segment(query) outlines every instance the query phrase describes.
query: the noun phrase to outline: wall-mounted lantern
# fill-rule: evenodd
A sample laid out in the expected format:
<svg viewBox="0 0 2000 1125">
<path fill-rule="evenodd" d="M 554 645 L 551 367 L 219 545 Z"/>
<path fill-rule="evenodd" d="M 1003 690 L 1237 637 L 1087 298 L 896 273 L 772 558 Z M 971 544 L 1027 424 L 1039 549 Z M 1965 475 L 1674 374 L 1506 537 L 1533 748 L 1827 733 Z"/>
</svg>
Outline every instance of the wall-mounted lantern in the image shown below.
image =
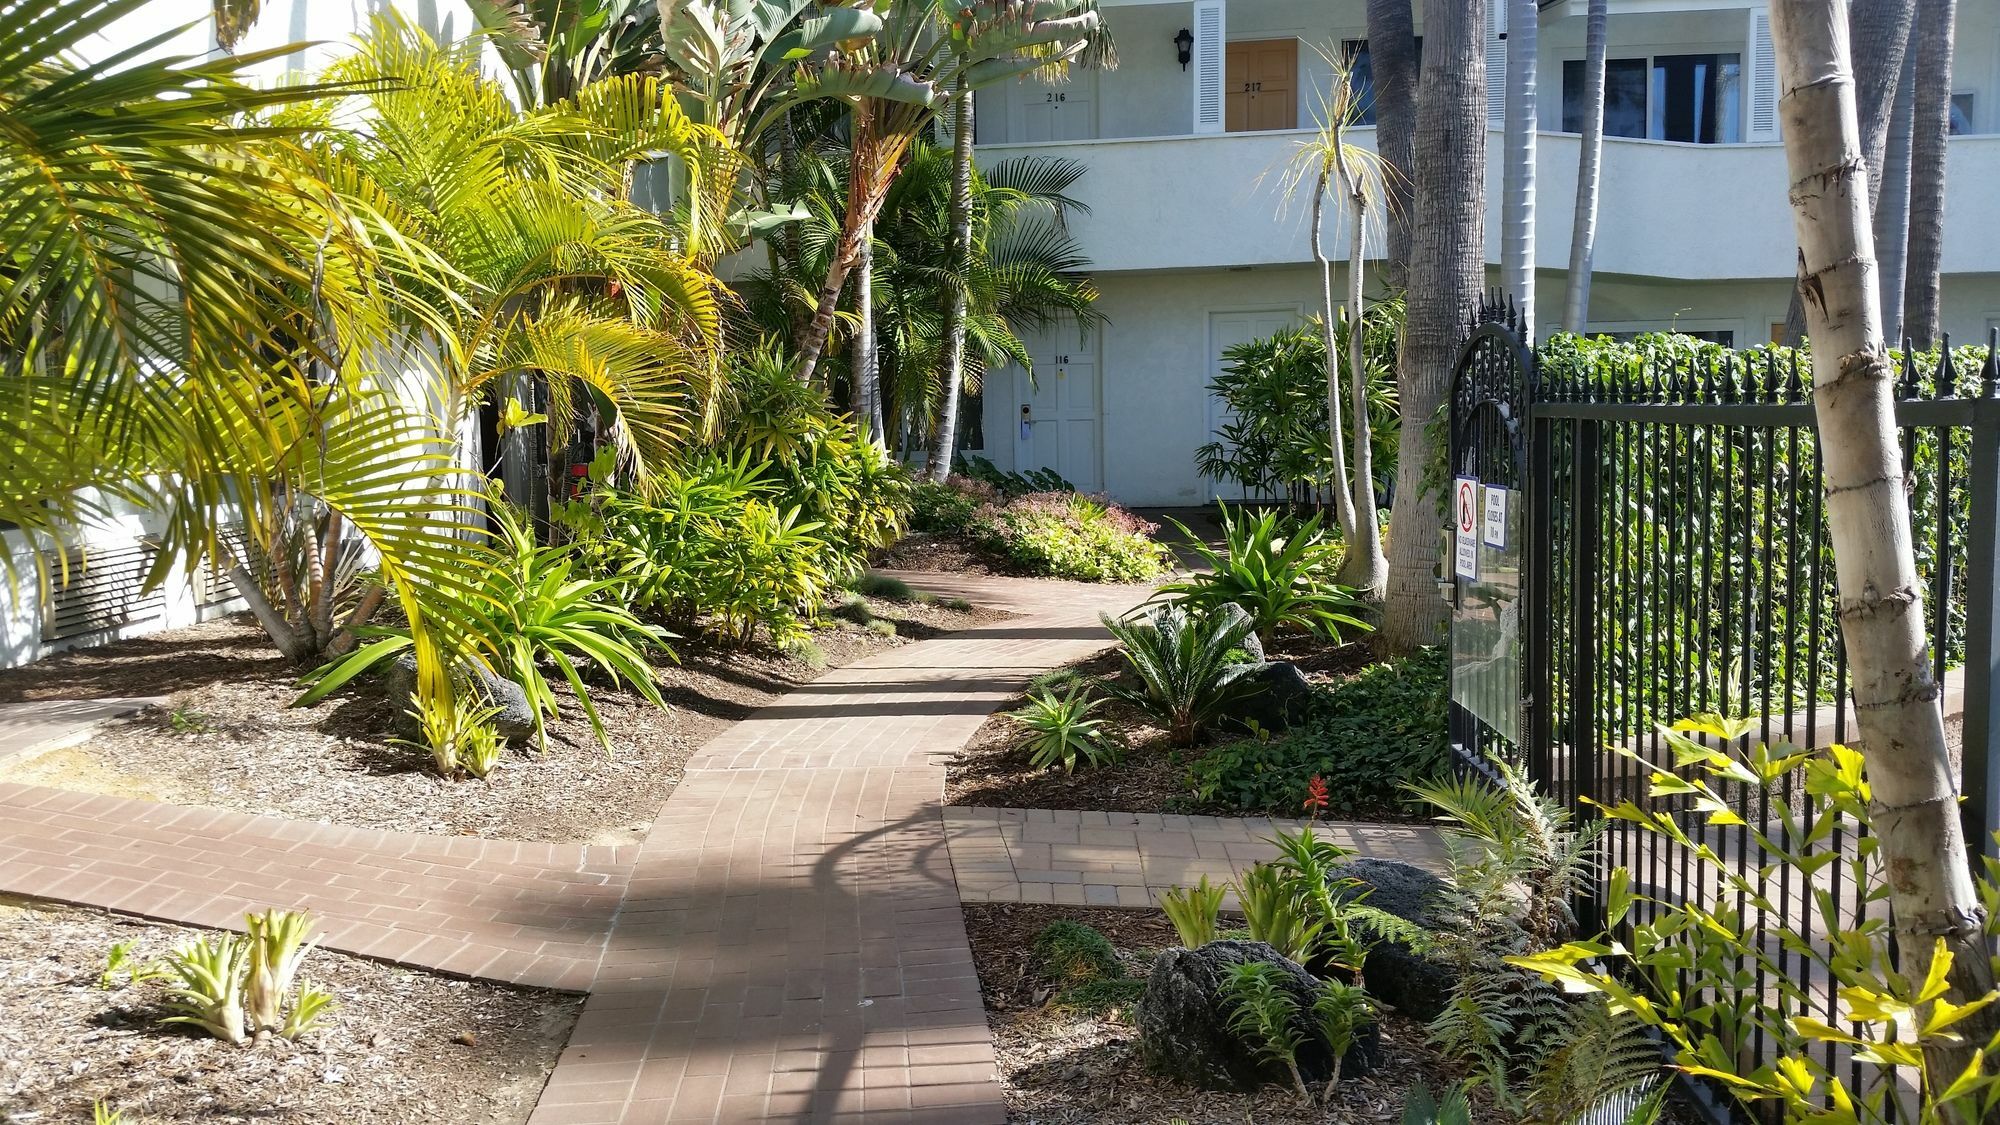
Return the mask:
<svg viewBox="0 0 2000 1125">
<path fill-rule="evenodd" d="M 1177 48 L 1178 60 L 1184 71 L 1191 61 L 1194 38 L 1189 28 L 1182 28 L 1173 39 Z"/>
</svg>

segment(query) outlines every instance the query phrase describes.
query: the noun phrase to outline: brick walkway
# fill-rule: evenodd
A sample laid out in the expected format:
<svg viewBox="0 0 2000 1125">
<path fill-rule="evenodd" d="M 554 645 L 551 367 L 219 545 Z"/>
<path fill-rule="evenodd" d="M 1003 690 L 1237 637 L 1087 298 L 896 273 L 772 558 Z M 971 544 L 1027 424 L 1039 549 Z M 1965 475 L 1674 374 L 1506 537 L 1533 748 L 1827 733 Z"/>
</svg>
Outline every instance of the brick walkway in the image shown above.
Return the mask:
<svg viewBox="0 0 2000 1125">
<path fill-rule="evenodd" d="M 1273 858 L 1278 852 L 1268 841 L 1279 829 L 1296 830 L 1304 821 L 1176 815 L 950 807 L 945 810 L 945 832 L 961 898 L 968 902 L 1025 902 L 1138 907 L 1157 906 L 1159 893 L 1178 885 L 1192 885 L 1205 875 L 1215 884 L 1231 880 L 1252 864 Z M 1399 860 L 1442 872 L 1445 852 L 1436 834 L 1427 827 L 1340 822 L 1319 823 L 1319 834 L 1368 858 Z M 1232 893 L 1224 904 L 1235 907 Z"/>
<path fill-rule="evenodd" d="M 0 783 L 0 890 L 210 928 L 240 927 L 242 912 L 276 905 L 312 909 L 333 949 L 451 973 L 591 993 L 531 1122 L 536 1125 L 781 1122 L 1003 1123 L 1005 1110 L 959 902 L 963 899 L 1145 904 L 1156 890 L 1206 874 L 1219 879 L 1268 854 L 1269 821 L 942 808 L 944 763 L 1030 676 L 1108 645 L 1096 614 L 1137 604 L 1140 590 L 912 574 L 913 585 L 1019 613 L 1021 617 L 899 648 L 829 673 L 727 730 L 695 755 L 643 844 L 613 848 L 521 843 L 367 830 Z M 1422 829 L 1343 825 L 1341 839 L 1366 854 L 1434 860 Z M 62 738 L 105 716 L 93 705 L 16 723 L 20 746 Z"/>
<path fill-rule="evenodd" d="M 533 1125 L 624 1122 L 1003 1122 L 1005 1111 L 940 816 L 945 759 L 1034 674 L 1107 645 L 1095 614 L 1140 601 L 1136 591 L 918 576 L 913 584 L 1023 613 L 1023 617 L 906 647 L 839 669 L 731 728 L 696 756 L 643 846 L 596 987 L 534 1117 Z"/>
</svg>

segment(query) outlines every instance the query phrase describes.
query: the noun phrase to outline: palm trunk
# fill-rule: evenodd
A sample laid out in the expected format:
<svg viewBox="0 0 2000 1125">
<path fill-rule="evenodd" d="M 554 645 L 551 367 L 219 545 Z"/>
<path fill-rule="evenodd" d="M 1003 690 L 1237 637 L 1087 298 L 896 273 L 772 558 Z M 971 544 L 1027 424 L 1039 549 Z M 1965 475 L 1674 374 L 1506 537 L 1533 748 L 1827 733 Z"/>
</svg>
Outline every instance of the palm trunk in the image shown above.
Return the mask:
<svg viewBox="0 0 2000 1125">
<path fill-rule="evenodd" d="M 1925 629 L 1924 587 L 1917 573 L 1894 406 L 1895 375 L 1881 335 L 1868 188 L 1839 0 L 1778 0 L 1770 7 L 1780 75 L 1780 107 L 1813 353 L 1814 402 L 1823 460 L 1826 515 L 1837 566 L 1841 630 L 1852 674 L 1853 703 L 1873 796 L 1870 818 L 1880 846 L 1905 973 L 1920 980 L 1938 940 L 1952 954 L 1949 999 L 1965 1004 L 1991 991 L 1994 979 L 1983 929 L 1985 913 L 1973 884 Z M 1996 1017 L 1982 1012 L 1954 1043 L 1937 1036 L 1924 1040 L 1927 1069 L 1942 1082 L 1956 1077 L 1977 1059 Z"/>
<path fill-rule="evenodd" d="M 1445 512 L 1441 482 L 1430 478 L 1435 457 L 1432 422 L 1445 398 L 1464 327 L 1475 310 L 1483 280 L 1486 131 L 1484 42 L 1485 0 L 1425 0 L 1426 41 L 1417 104 L 1416 148 L 1427 155 L 1416 169 L 1407 325 L 1397 370 L 1402 412 L 1385 611 L 1377 642 L 1392 655 L 1439 642 L 1446 609 L 1434 582 Z"/>
<path fill-rule="evenodd" d="M 1411 0 L 1367 0 L 1366 25 L 1373 80 L 1377 151 L 1385 166 L 1384 183 L 1386 253 L 1382 278 L 1390 291 L 1400 293 L 1408 290 L 1413 215 L 1415 104 L 1418 65 Z"/>
<path fill-rule="evenodd" d="M 1913 107 L 1910 218 L 1903 328 L 1916 347 L 1926 349 L 1939 341 L 1941 268 L 1955 14 L 1955 0 L 1919 0 L 1913 44 L 1917 69 Z"/>
<path fill-rule="evenodd" d="M 955 279 L 946 313 L 943 399 L 930 451 L 927 474 L 931 480 L 941 483 L 949 476 L 955 456 L 965 372 L 967 296 L 964 277 L 970 259 L 972 206 L 972 154 L 975 113 L 974 98 L 965 80 L 961 77 L 955 101 L 954 142 L 951 212 L 951 269 Z"/>
<path fill-rule="evenodd" d="M 1581 334 L 1587 327 L 1600 187 L 1606 59 L 1608 35 L 1608 0 L 1590 0 L 1586 26 L 1586 53 L 1584 63 L 1585 100 L 1580 145 L 1576 203 L 1573 222 L 1564 319 L 1565 331 Z"/>
<path fill-rule="evenodd" d="M 1323 246 L 1323 223 L 1329 171 L 1322 164 L 1315 177 L 1311 229 L 1312 253 L 1320 271 L 1322 287 L 1321 325 L 1325 357 L 1325 387 L 1331 454 L 1334 466 L 1329 485 L 1342 534 L 1351 554 L 1356 524 L 1356 511 L 1345 448 L 1345 425 L 1342 414 L 1340 383 L 1340 362 L 1336 329 L 1337 308 L 1334 297 L 1330 260 Z M 1339 144 L 1339 128 L 1335 123 L 1335 145 Z"/>
<path fill-rule="evenodd" d="M 228 573 L 234 588 L 283 655 L 292 662 L 303 664 L 311 660 L 314 653 L 306 640 L 271 603 L 264 590 L 247 567 L 239 564 L 232 567 Z"/>
<path fill-rule="evenodd" d="M 803 337 L 797 341 L 799 356 L 798 380 L 809 384 L 815 376 L 818 362 L 830 337 L 839 297 L 848 275 L 860 257 L 881 204 L 881 194 L 872 187 L 879 178 L 871 169 L 877 148 L 871 135 L 872 114 L 865 98 L 852 111 L 848 183 L 842 230 Z"/>
<path fill-rule="evenodd" d="M 1538 0 L 1503 0 L 1509 4 L 1507 48 L 1507 86 L 1504 145 L 1506 156 L 1503 173 L 1502 258 L 1503 283 L 1517 305 L 1527 339 L 1534 339 L 1536 320 L 1536 221 L 1537 75 Z"/>
<path fill-rule="evenodd" d="M 872 297 L 873 225 L 872 219 L 863 230 L 860 253 L 855 264 L 854 299 L 856 322 L 851 348 L 850 392 L 854 418 L 864 429 L 867 437 L 879 447 L 886 444 L 882 407 Z"/>
<path fill-rule="evenodd" d="M 1347 285 L 1348 363 L 1353 420 L 1352 518 L 1354 523 L 1338 580 L 1362 593 L 1369 601 L 1380 601 L 1386 589 L 1388 565 L 1382 544 L 1372 473 L 1372 422 L 1368 408 L 1364 310 L 1365 242 L 1368 201 L 1364 185 L 1349 166 L 1344 148 L 1337 150 L 1336 162 L 1342 191 L 1350 203 L 1350 230 Z"/>
<path fill-rule="evenodd" d="M 1907 274 L 1910 219 L 1912 140 L 1915 76 L 1914 52 L 1905 52 L 1901 80 L 1898 85 L 1883 164 L 1883 174 L 1874 215 L 1874 234 L 1880 266 L 1881 298 L 1885 327 L 1885 339 L 1893 348 L 1903 337 L 1903 307 Z"/>
</svg>

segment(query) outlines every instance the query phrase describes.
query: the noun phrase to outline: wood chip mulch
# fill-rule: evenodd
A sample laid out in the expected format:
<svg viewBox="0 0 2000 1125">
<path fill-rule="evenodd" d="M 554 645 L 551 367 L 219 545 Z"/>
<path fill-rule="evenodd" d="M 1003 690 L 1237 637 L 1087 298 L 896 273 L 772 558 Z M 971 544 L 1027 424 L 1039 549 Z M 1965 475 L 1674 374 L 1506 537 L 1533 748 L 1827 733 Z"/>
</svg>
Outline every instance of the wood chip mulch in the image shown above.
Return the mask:
<svg viewBox="0 0 2000 1125">
<path fill-rule="evenodd" d="M 1427 1046 L 1423 1026 L 1392 1012 L 1382 1015 L 1383 1067 L 1343 1083 L 1331 1105 L 1303 1106 L 1288 1089 L 1273 1085 L 1250 1095 L 1199 1090 L 1147 1070 L 1140 1060 L 1134 1015 L 1121 1011 L 1094 1016 L 1051 1007 L 1045 1002 L 1046 989 L 1028 970 L 1024 959 L 1035 935 L 1052 920 L 1069 919 L 1098 928 L 1118 951 L 1129 975 L 1144 978 L 1157 951 L 1176 945 L 1175 933 L 1162 912 L 1020 904 L 967 904 L 964 911 L 1012 1123 L 1035 1125 L 1120 1122 L 1124 1125 L 1163 1125 L 1180 1120 L 1190 1125 L 1372 1125 L 1399 1122 L 1407 1091 L 1421 1081 L 1436 1090 L 1460 1077 L 1459 1069 Z M 1503 1125 L 1513 1119 L 1488 1104 L 1474 1111 L 1480 1125 Z"/>
<path fill-rule="evenodd" d="M 687 757 L 721 731 L 826 670 L 912 641 L 1007 617 L 997 611 L 868 599 L 868 615 L 895 624 L 894 636 L 840 619 L 813 634 L 824 662 L 810 662 L 763 645 L 719 647 L 692 640 L 674 641 L 680 661 L 656 668 L 669 709 L 661 712 L 630 691 L 592 690 L 612 744 L 607 756 L 560 677 L 556 689 L 563 717 L 551 725 L 548 753 L 518 747 L 487 780 L 445 781 L 432 770 L 426 754 L 393 741 L 400 703 L 367 686 L 351 687 L 312 708 L 293 708 L 300 670 L 280 657 L 247 615 L 74 652 L 0 674 L 0 701 L 163 694 L 166 705 L 103 725 L 84 743 L 0 763 L 0 780 L 372 828 L 536 841 L 617 844 L 637 842 L 680 779 Z"/>
<path fill-rule="evenodd" d="M 98 1098 L 132 1124 L 282 1122 L 288 1125 L 403 1125 L 407 1123 L 518 1125 L 527 1119 L 580 1011 L 583 997 L 491 983 L 455 980 L 317 949 L 307 956 L 301 975 L 335 994 L 337 1006 L 296 1043 L 276 1038 L 236 1047 L 191 1030 L 158 1025 L 162 984 L 99 986 L 108 950 L 114 942 L 133 942 L 137 953 L 156 958 L 197 932 L 72 907 L 0 901 L 0 1125 L 87 1124 Z"/>
</svg>

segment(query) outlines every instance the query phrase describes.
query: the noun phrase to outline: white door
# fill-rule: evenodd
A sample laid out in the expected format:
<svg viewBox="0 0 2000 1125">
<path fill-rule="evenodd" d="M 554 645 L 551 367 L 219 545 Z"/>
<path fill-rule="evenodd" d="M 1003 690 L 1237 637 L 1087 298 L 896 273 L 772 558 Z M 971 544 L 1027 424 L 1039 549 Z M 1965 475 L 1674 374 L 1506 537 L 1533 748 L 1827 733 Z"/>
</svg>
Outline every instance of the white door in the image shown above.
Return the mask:
<svg viewBox="0 0 2000 1125">
<path fill-rule="evenodd" d="M 1016 132 L 1009 140 L 1025 143 L 1040 143 L 1095 139 L 1097 135 L 1095 107 L 1096 75 L 1094 70 L 1077 68 L 1067 81 L 1047 84 L 1028 78 L 1011 85 L 1012 111 Z"/>
<path fill-rule="evenodd" d="M 1223 356 L 1233 347 L 1270 336 L 1294 326 L 1299 320 L 1298 309 L 1292 308 L 1241 312 L 1211 313 L 1209 323 L 1210 346 L 1206 379 L 1211 382 L 1222 373 L 1228 362 Z M 1219 440 L 1218 434 L 1233 418 L 1233 413 L 1220 398 L 1211 393 L 1207 397 L 1208 440 Z M 1243 498 L 1242 486 L 1232 481 L 1210 480 L 1208 484 L 1212 498 L 1234 499 Z"/>
<path fill-rule="evenodd" d="M 1099 376 L 1094 354 L 1084 350 L 1037 350 L 1032 385 L 1027 372 L 1015 370 L 1019 405 L 1026 408 L 1016 427 L 1016 467 L 1024 472 L 1040 468 L 1052 469 L 1082 492 L 1098 492 L 1103 488 L 1100 459 Z"/>
</svg>

